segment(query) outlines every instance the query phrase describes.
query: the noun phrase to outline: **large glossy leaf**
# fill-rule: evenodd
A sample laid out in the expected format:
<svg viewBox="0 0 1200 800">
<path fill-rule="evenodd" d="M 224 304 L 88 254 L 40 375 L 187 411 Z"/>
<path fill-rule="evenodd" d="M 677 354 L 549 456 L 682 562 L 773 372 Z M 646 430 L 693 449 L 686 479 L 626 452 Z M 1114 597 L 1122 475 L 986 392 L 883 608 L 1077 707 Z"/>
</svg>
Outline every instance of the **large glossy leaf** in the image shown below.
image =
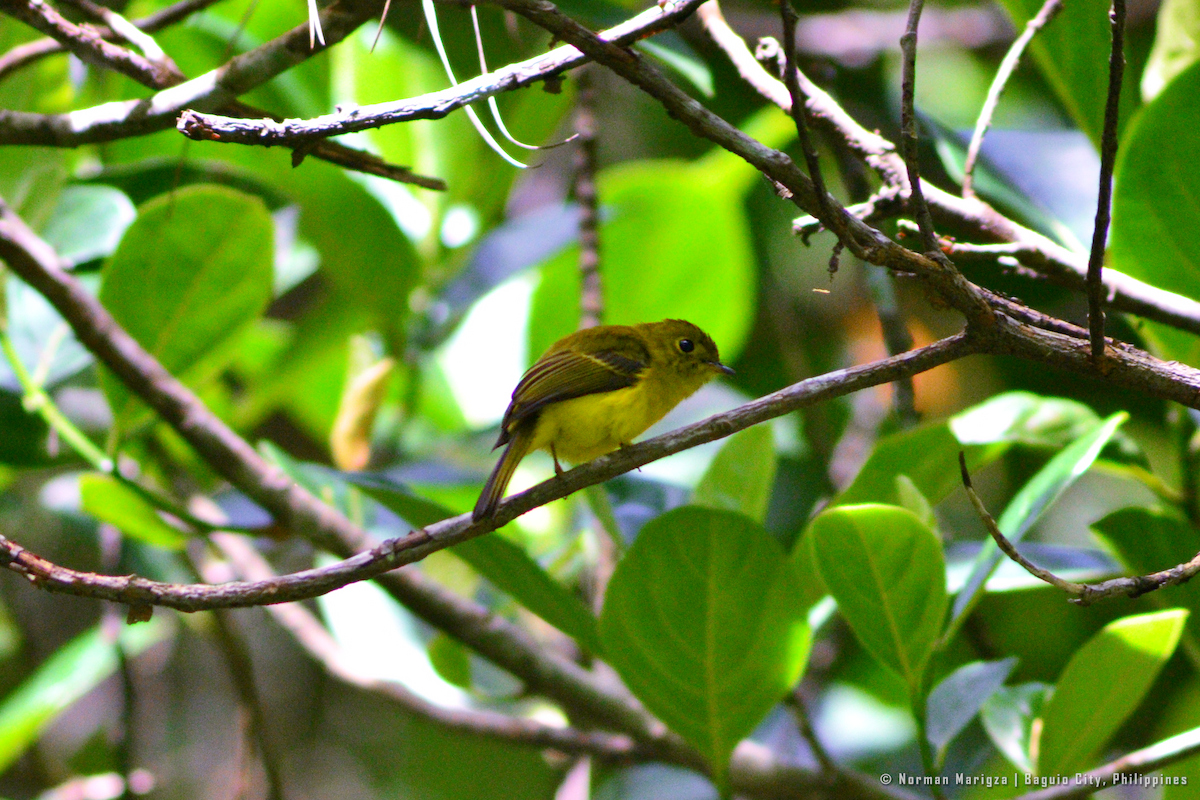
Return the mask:
<svg viewBox="0 0 1200 800">
<path fill-rule="evenodd" d="M 270 216 L 260 200 L 224 187 L 194 186 L 146 203 L 106 267 L 99 297 L 120 324 L 173 374 L 183 374 L 263 311 L 272 294 L 273 229 Z M 121 382 L 106 372 L 102 384 L 120 426 L 130 421 L 136 405 Z"/>
<path fill-rule="evenodd" d="M 1189 233 L 1200 227 L 1200 152 L 1191 144 L 1200 125 L 1200 106 L 1194 101 L 1200 94 L 1200 64 L 1194 64 L 1171 81 L 1156 99 L 1141 110 L 1120 147 L 1116 168 L 1110 250 L 1112 267 L 1163 289 L 1200 299 L 1200 256 Z M 1195 364 L 1200 356 L 1200 346 L 1196 336 L 1149 322 L 1144 330 L 1163 357 Z"/>
<path fill-rule="evenodd" d="M 712 766 L 718 785 L 724 782 L 731 751 L 797 681 L 806 659 L 810 641 L 809 627 L 791 599 L 796 589 L 795 576 L 780 547 L 762 527 L 738 513 L 683 506 L 648 523 L 616 569 L 608 588 L 599 626 L 607 658 L 638 698 L 660 719 L 700 750 Z"/>
<path fill-rule="evenodd" d="M 912 698 L 919 696 L 925 668 L 939 634 L 947 602 L 944 560 L 940 539 L 911 512 L 895 506 L 869 504 L 834 507 L 817 516 L 806 535 L 819 575 L 863 647 L 875 658 L 903 679 Z"/>
<path fill-rule="evenodd" d="M 117 644 L 97 627 L 80 635 L 59 649 L 0 703 L 0 773 L 36 741 L 50 723 L 112 673 L 117 667 Z M 161 639 L 169 632 L 171 626 L 155 618 L 150 623 L 120 627 L 120 642 L 127 655 L 134 656 Z"/>
<path fill-rule="evenodd" d="M 1056 18 L 1036 35 L 1030 46 L 1039 66 L 1061 102 L 1077 125 L 1098 146 L 1102 129 L 1108 82 L 1108 59 L 1111 41 L 1108 0 L 1084 0 L 1065 3 Z M 1003 0 L 1002 4 L 1019 30 L 1041 9 L 1044 0 Z M 1134 109 L 1139 99 L 1134 80 L 1126 80 L 1123 85 L 1122 112 Z"/>
<path fill-rule="evenodd" d="M 31 373 L 41 368 L 45 374 L 44 387 L 48 389 L 75 375 L 93 362 L 93 356 L 75 337 L 73 332 L 65 321 L 43 296 L 9 273 L 5 280 L 3 291 L 8 321 L 8 333 L 19 358 Z M 0 386 L 14 392 L 21 392 L 21 386 L 6 359 L 0 357 Z M 82 276 L 80 280 L 84 287 L 93 290 L 97 287 L 93 276 Z"/>
<path fill-rule="evenodd" d="M 97 474 L 88 474 L 80 477 L 80 495 L 83 510 L 100 520 L 111 524 L 123 533 L 151 545 L 169 549 L 180 549 L 186 545 L 188 537 L 162 519 L 154 508 L 142 496 L 126 485 L 107 475 Z"/>
<path fill-rule="evenodd" d="M 579 645 L 593 654 L 601 654 L 601 646 L 595 617 L 579 597 L 570 592 L 551 576 L 519 546 L 495 533 L 463 542 L 448 551 L 462 559 L 498 588 L 510 594 L 528 609 L 576 640 Z M 447 509 L 394 485 L 386 485 L 366 477 L 346 476 L 366 493 L 413 525 L 424 526 L 456 515 Z"/>
<path fill-rule="evenodd" d="M 837 505 L 851 505 L 871 502 L 897 505 L 900 501 L 896 480 L 897 475 L 905 475 L 930 503 L 937 504 L 961 484 L 958 456 L 960 450 L 967 453 L 969 467 L 974 470 L 997 458 L 1005 449 L 1004 445 L 983 446 L 961 443 L 946 423 L 936 423 L 882 437 L 877 443 L 853 482 L 834 500 Z"/>
<path fill-rule="evenodd" d="M 1089 768 L 1095 755 L 1138 706 L 1178 644 L 1188 613 L 1184 609 L 1165 611 L 1122 618 L 1108 625 L 1075 652 L 1059 679 L 1053 696 L 1045 707 L 1037 768 L 1041 775 L 1067 774 Z"/>
<path fill-rule="evenodd" d="M 1080 475 L 1088 469 L 1128 416 L 1125 412 L 1118 412 L 1073 442 L 1054 457 L 1018 492 L 997 521 L 998 527 L 1008 540 L 1014 543 L 1019 542 L 1042 515 Z M 994 541 L 987 539 L 964 586 L 955 598 L 949 630 L 954 632 L 981 596 L 988 578 L 995 569 L 1002 556 Z"/>
<path fill-rule="evenodd" d="M 729 438 L 713 460 L 694 492 L 692 502 L 696 505 L 739 512 L 762 524 L 765 519 L 776 470 L 776 459 L 772 427 L 768 424 L 751 427 Z"/>
<path fill-rule="evenodd" d="M 935 749 L 940 764 L 943 760 L 947 746 L 970 722 L 987 701 L 1000 689 L 1017 663 L 1016 657 L 997 661 L 978 661 L 967 664 L 957 669 L 944 679 L 930 692 L 927 703 L 926 736 Z"/>
</svg>

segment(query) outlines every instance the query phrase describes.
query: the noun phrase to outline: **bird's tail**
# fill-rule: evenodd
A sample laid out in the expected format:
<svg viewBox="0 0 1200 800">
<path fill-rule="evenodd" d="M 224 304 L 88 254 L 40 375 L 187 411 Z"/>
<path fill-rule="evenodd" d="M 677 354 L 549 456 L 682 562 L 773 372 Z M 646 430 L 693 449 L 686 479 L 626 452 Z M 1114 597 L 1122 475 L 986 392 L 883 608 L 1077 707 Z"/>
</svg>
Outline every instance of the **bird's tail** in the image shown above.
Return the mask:
<svg viewBox="0 0 1200 800">
<path fill-rule="evenodd" d="M 532 437 L 530 431 L 518 430 L 512 437 L 490 476 L 475 506 L 472 517 L 474 521 L 493 515 L 517 466 L 528 452 Z"/>
</svg>

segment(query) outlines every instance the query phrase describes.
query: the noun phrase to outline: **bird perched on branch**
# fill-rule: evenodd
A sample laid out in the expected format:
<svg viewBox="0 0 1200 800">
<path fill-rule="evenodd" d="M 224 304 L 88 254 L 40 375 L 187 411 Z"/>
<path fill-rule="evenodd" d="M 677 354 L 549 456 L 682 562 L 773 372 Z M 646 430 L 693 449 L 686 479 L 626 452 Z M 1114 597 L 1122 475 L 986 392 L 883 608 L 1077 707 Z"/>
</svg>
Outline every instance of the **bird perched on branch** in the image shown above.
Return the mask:
<svg viewBox="0 0 1200 800">
<path fill-rule="evenodd" d="M 546 449 L 554 459 L 556 472 L 561 474 L 560 458 L 580 464 L 626 445 L 718 374 L 732 375 L 734 371 L 720 362 L 717 345 L 700 328 L 684 320 L 666 320 L 652 324 L 598 326 L 578 331 L 557 341 L 523 376 L 504 415 L 496 447 L 508 445 L 491 474 L 472 514 L 475 521 L 493 514 L 519 462 L 532 450 Z"/>
</svg>

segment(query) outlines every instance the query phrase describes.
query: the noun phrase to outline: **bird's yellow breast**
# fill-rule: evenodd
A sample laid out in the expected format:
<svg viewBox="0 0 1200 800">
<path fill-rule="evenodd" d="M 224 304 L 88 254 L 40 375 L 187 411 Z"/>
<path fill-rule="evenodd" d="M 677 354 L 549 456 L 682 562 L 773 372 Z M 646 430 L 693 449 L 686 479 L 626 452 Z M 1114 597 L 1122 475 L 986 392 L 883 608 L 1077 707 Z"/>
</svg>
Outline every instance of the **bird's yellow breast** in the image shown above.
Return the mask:
<svg viewBox="0 0 1200 800">
<path fill-rule="evenodd" d="M 697 380 L 665 382 L 652 368 L 633 386 L 609 392 L 593 394 L 547 405 L 540 413 L 529 450 L 553 448 L 555 456 L 577 464 L 584 463 L 629 443 L 664 416 L 681 401 L 696 391 L 708 376 L 697 376 Z"/>
</svg>

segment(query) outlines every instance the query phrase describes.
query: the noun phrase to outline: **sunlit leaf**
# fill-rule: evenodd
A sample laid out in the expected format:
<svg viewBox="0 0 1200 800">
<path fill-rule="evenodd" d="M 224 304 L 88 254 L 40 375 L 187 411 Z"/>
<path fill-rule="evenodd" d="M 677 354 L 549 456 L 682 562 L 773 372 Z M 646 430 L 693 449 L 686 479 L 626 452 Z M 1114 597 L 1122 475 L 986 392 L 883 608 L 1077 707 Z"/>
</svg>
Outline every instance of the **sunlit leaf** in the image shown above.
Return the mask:
<svg viewBox="0 0 1200 800">
<path fill-rule="evenodd" d="M 777 542 L 759 525 L 737 513 L 683 506 L 648 523 L 617 567 L 608 588 L 600 626 L 606 657 L 634 693 L 660 719 L 699 749 L 711 766 L 718 784 L 724 783 L 731 751 L 796 682 L 807 657 L 811 634 L 791 596 L 796 590 L 794 575 Z"/>
<path fill-rule="evenodd" d="M 1037 767 L 1041 775 L 1068 774 L 1091 767 L 1094 756 L 1137 707 L 1176 648 L 1188 615 L 1186 610 L 1174 609 L 1165 611 L 1122 618 L 1109 624 L 1075 652 L 1058 681 L 1053 696 L 1045 706 Z"/>
<path fill-rule="evenodd" d="M 113 525 L 124 534 L 154 546 L 170 549 L 180 549 L 188 543 L 188 537 L 180 531 L 163 520 L 152 505 L 134 490 L 110 476 L 92 473 L 80 477 L 81 506 L 83 510 L 100 520 Z"/>
<path fill-rule="evenodd" d="M 0 702 L 0 772 L 2 772 L 35 742 L 50 723 L 94 688 L 117 669 L 117 645 L 98 628 L 93 628 L 62 646 L 33 673 Z M 134 656 L 165 637 L 172 627 L 156 618 L 147 623 L 120 627 L 120 642 L 127 655 Z"/>
<path fill-rule="evenodd" d="M 819 574 L 857 638 L 871 655 L 903 679 L 912 698 L 918 695 L 927 663 L 939 634 L 947 602 L 944 562 L 941 544 L 936 535 L 911 512 L 891 505 L 858 505 L 829 508 L 815 519 L 805 537 L 809 542 Z"/>
<path fill-rule="evenodd" d="M 169 371 L 180 376 L 263 311 L 272 294 L 273 224 L 260 200 L 223 187 L 188 187 L 146 204 L 105 267 L 100 299 L 119 323 Z M 120 426 L 130 423 L 136 405 L 122 382 L 105 371 L 102 384 Z"/>
<path fill-rule="evenodd" d="M 760 523 L 765 519 L 775 475 L 776 463 L 773 433 L 770 425 L 758 425 L 742 431 L 727 439 L 696 488 L 691 502 L 697 505 L 740 512 Z"/>
</svg>

